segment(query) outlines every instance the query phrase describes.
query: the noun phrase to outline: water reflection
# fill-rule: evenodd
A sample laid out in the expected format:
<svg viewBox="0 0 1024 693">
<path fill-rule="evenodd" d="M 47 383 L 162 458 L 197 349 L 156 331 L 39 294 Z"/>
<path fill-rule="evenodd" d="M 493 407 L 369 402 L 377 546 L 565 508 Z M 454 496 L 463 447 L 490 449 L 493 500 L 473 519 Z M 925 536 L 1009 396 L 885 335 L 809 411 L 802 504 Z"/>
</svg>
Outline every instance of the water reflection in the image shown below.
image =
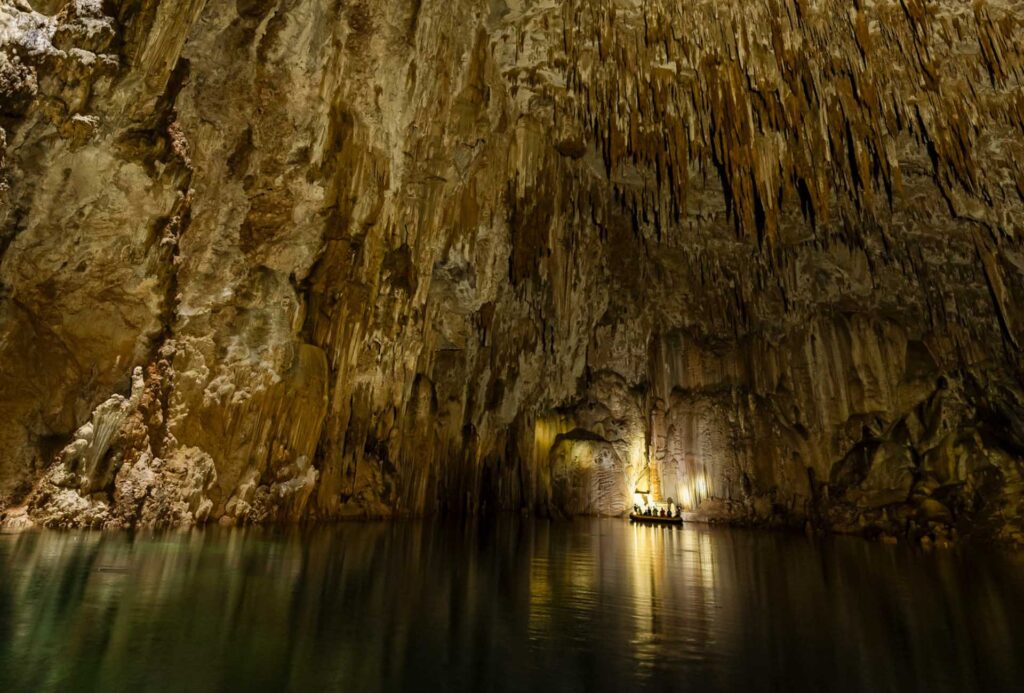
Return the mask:
<svg viewBox="0 0 1024 693">
<path fill-rule="evenodd" d="M 414 523 L 349 524 L 306 531 L 211 531 L 131 537 L 122 534 L 50 533 L 0 536 L 0 690 L 436 690 L 583 691 L 649 687 L 667 690 L 1011 690 L 1024 681 L 1024 566 L 1016 556 L 951 552 L 929 554 L 842 538 L 815 544 L 799 536 L 708 529 L 634 526 L 614 519 L 554 524 L 506 520 L 466 528 Z"/>
</svg>

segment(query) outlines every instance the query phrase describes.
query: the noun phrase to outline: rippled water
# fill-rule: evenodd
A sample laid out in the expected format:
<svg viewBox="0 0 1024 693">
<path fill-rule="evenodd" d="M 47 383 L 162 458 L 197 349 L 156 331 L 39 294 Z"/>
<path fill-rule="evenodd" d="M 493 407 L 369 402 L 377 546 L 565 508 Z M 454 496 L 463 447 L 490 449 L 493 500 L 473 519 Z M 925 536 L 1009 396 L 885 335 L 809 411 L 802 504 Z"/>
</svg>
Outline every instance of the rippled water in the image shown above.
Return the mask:
<svg viewBox="0 0 1024 693">
<path fill-rule="evenodd" d="M 554 524 L 505 519 L 466 527 L 420 523 L 345 524 L 305 531 L 217 530 L 165 534 L 39 533 L 0 536 L 0 691 L 16 690 L 377 690 L 560 691 L 628 690 L 987 691 L 1021 690 L 1024 676 L 1024 559 L 996 552 L 926 552 L 841 538 L 813 541 L 800 536 L 703 528 L 637 527 L 616 519 Z"/>
</svg>

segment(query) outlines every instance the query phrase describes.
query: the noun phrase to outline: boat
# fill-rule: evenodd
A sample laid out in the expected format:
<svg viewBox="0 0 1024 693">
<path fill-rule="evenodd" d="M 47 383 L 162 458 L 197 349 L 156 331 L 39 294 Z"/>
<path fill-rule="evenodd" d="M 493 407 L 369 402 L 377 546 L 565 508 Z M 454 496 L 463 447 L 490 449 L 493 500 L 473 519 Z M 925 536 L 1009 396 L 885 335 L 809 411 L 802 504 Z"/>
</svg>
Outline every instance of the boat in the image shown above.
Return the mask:
<svg viewBox="0 0 1024 693">
<path fill-rule="evenodd" d="M 681 513 L 671 497 L 664 500 L 657 499 L 651 495 L 649 468 L 641 477 L 634 492 L 634 504 L 629 516 L 630 522 L 669 525 L 682 525 L 684 521 Z M 644 510 L 648 511 L 652 514 L 645 514 Z"/>
<path fill-rule="evenodd" d="M 640 523 L 664 524 L 671 525 L 682 525 L 684 521 L 681 516 L 671 516 L 649 515 L 638 514 L 632 511 L 629 515 L 630 521 Z"/>
</svg>

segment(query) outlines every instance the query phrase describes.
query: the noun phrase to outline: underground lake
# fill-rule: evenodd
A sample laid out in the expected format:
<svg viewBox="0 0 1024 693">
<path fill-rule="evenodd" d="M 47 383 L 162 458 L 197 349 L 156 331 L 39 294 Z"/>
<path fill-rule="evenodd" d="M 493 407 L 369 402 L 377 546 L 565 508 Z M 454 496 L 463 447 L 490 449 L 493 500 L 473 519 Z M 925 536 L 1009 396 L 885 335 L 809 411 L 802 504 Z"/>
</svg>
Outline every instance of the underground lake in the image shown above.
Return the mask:
<svg viewBox="0 0 1024 693">
<path fill-rule="evenodd" d="M 841 537 L 812 538 L 796 534 L 688 525 L 682 528 L 632 525 L 618 518 L 556 522 L 503 517 L 464 524 L 422 521 L 360 522 L 301 529 L 221 529 L 143 533 L 37 531 L 0 535 L 0 691 L 14 691 L 417 690 L 530 691 L 1010 691 L 1024 680 L 1024 555 L 965 546 L 932 551 Z"/>
</svg>

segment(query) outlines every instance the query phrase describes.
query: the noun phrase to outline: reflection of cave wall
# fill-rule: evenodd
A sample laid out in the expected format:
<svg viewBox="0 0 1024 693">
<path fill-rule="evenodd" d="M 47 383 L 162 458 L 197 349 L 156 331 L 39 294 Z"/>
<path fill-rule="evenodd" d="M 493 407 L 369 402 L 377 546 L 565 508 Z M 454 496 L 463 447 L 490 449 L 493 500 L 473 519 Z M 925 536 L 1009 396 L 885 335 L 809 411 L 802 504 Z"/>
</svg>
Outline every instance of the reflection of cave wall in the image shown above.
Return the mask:
<svg viewBox="0 0 1024 693">
<path fill-rule="evenodd" d="M 0 5 L 0 179 L 0 508 L 44 524 L 123 526 L 215 520 L 224 524 L 502 509 L 550 513 L 619 512 L 638 480 L 708 515 L 762 522 L 820 522 L 844 529 L 933 523 L 1017 529 L 1024 414 L 1020 350 L 1024 320 L 1024 119 L 1021 115 L 1024 20 L 1007 2 L 861 3 L 781 0 L 666 3 L 397 0 L 153 4 L 18 0 Z M 85 449 L 103 475 L 76 464 Z"/>
</svg>

